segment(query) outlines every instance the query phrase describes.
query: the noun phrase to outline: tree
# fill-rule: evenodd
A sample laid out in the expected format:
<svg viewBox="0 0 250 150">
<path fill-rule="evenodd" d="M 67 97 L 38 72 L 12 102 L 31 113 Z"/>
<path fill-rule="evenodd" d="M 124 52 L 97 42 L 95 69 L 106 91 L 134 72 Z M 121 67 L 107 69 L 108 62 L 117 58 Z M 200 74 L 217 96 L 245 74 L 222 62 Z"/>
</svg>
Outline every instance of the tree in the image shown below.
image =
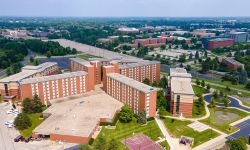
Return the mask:
<svg viewBox="0 0 250 150">
<path fill-rule="evenodd" d="M 208 52 L 206 50 L 204 53 L 205 58 L 206 57 L 208 57 Z"/>
<path fill-rule="evenodd" d="M 201 85 L 204 89 L 205 86 L 205 82 L 206 81 L 202 80 Z"/>
<path fill-rule="evenodd" d="M 187 55 L 183 54 L 179 57 L 179 60 L 178 61 L 182 63 L 186 62 L 186 56 Z"/>
<path fill-rule="evenodd" d="M 42 104 L 39 97 L 36 95 L 35 95 L 33 99 L 33 113 L 38 113 L 42 112 Z"/>
<path fill-rule="evenodd" d="M 143 82 L 144 84 L 149 85 L 151 84 L 149 79 L 147 77 Z"/>
<path fill-rule="evenodd" d="M 207 88 L 206 86 L 207 92 L 210 92 L 211 86 L 210 84 L 207 84 Z"/>
<path fill-rule="evenodd" d="M 23 109 L 22 109 L 24 113 L 29 113 L 27 114 L 33 113 L 33 104 L 31 99 L 27 98 L 25 99 L 24 99 L 22 103 Z"/>
<path fill-rule="evenodd" d="M 118 150 L 118 144 L 117 140 L 113 139 L 111 139 L 111 141 L 109 143 L 108 150 Z"/>
<path fill-rule="evenodd" d="M 196 85 L 200 86 L 199 85 L 201 84 L 199 79 L 196 79 Z"/>
<path fill-rule="evenodd" d="M 160 87 L 165 88 L 166 88 L 168 84 L 168 80 L 167 80 L 166 76 L 163 76 L 160 81 L 159 84 Z"/>
<path fill-rule="evenodd" d="M 246 150 L 247 149 L 246 142 L 245 140 L 242 140 L 242 138 L 238 138 L 231 140 L 227 141 L 227 144 L 231 150 Z"/>
<path fill-rule="evenodd" d="M 196 51 L 195 56 L 196 59 L 199 59 L 200 55 L 199 57 L 199 53 L 200 52 Z"/>
<path fill-rule="evenodd" d="M 166 45 L 161 45 L 160 48 L 161 50 L 165 50 L 166 49 Z"/>
<path fill-rule="evenodd" d="M 80 144 L 79 146 L 79 150 L 91 150 L 91 147 L 90 149 L 89 145 Z"/>
<path fill-rule="evenodd" d="M 133 115 L 133 113 L 131 109 L 128 105 L 124 105 L 121 109 L 121 111 L 119 113 L 119 120 L 122 122 L 127 123 L 131 121 L 132 121 Z"/>
<path fill-rule="evenodd" d="M 193 54 L 191 52 L 189 55 L 189 59 L 191 60 L 193 58 Z"/>
<path fill-rule="evenodd" d="M 229 99 L 227 95 L 226 95 L 223 100 L 223 102 L 225 107 L 229 107 L 230 100 Z"/>
<path fill-rule="evenodd" d="M 227 85 L 225 89 L 227 91 L 231 91 L 231 90 Z"/>
<path fill-rule="evenodd" d="M 33 56 L 30 56 L 30 62 L 34 62 L 34 60 Z"/>
<path fill-rule="evenodd" d="M 186 68 L 187 71 L 191 71 L 192 67 L 189 65 L 187 65 Z"/>
<path fill-rule="evenodd" d="M 28 128 L 32 126 L 30 125 L 32 125 L 29 117 L 24 113 L 19 113 L 21 114 L 17 114 L 19 115 L 15 118 L 14 122 L 15 128 L 17 128 L 19 130 L 23 130 Z"/>
<path fill-rule="evenodd" d="M 139 114 L 137 120 L 138 123 L 141 124 L 146 124 L 147 123 L 147 119 L 145 110 L 142 110 Z"/>
<path fill-rule="evenodd" d="M 103 134 L 101 133 L 98 139 L 97 140 L 96 144 L 94 146 L 94 150 L 105 150 L 106 148 L 106 143 L 107 145 L 105 138 Z"/>
<path fill-rule="evenodd" d="M 163 90 L 159 90 L 158 92 L 157 90 L 157 98 L 156 107 L 159 108 L 164 107 L 166 110 L 167 105 L 167 101 L 165 95 L 164 97 L 164 93 Z"/>
<path fill-rule="evenodd" d="M 216 99 L 214 98 L 212 98 L 209 105 L 211 106 L 209 107 L 215 107 Z"/>
<path fill-rule="evenodd" d="M 12 73 L 10 68 L 7 68 L 6 72 L 7 76 L 10 76 Z"/>
<path fill-rule="evenodd" d="M 246 88 L 249 89 L 250 89 L 250 83 L 249 81 L 246 85 Z"/>
<path fill-rule="evenodd" d="M 219 98 L 218 91 L 214 91 L 213 96 L 214 99 L 218 99 Z"/>
</svg>

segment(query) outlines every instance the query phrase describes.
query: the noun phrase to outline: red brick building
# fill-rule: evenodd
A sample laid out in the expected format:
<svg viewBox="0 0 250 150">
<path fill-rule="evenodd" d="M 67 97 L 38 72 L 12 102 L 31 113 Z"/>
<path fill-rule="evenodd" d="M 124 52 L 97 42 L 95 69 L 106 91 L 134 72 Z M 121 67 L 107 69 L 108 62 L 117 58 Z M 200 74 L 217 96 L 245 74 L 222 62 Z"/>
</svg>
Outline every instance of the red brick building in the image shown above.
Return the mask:
<svg viewBox="0 0 250 150">
<path fill-rule="evenodd" d="M 232 58 L 227 57 L 223 57 L 225 58 L 222 58 L 222 63 L 226 65 L 233 70 L 237 71 L 239 69 L 244 69 L 244 64 L 241 63 L 237 61 Z"/>
<path fill-rule="evenodd" d="M 136 39 L 134 42 L 134 44 L 139 45 L 137 44 L 141 44 L 141 46 L 157 47 L 160 47 L 162 45 L 166 45 L 167 39 L 168 38 L 161 37 L 157 37 L 159 38 L 155 38 L 141 39 Z"/>
<path fill-rule="evenodd" d="M 6 101 L 10 101 L 21 100 L 20 81 L 24 80 L 25 79 L 30 79 L 36 77 L 40 77 L 50 75 L 57 74 L 59 70 L 57 63 L 51 62 L 47 62 L 36 66 L 27 66 L 23 67 L 21 72 L 10 76 L 0 80 L 0 89 L 2 98 Z"/>
<path fill-rule="evenodd" d="M 175 115 L 191 116 L 192 114 L 192 109 L 194 97 L 195 96 L 191 83 L 191 74 L 188 74 L 185 69 L 181 68 L 176 68 L 174 69 L 170 69 L 169 84 L 170 89 L 169 90 L 170 94 L 169 92 L 170 102 L 169 100 L 170 108 L 170 112 Z"/>
<path fill-rule="evenodd" d="M 33 98 L 36 95 L 40 98 L 42 103 L 46 105 L 48 105 L 50 100 L 76 95 L 82 94 L 92 90 L 94 89 L 94 85 L 92 84 L 91 86 L 90 81 L 93 79 L 89 79 L 90 77 L 87 73 L 83 71 L 78 71 L 80 72 L 75 72 L 60 74 L 48 76 L 32 78 L 30 79 L 25 79 L 20 82 L 20 89 L 21 99 L 29 98 Z"/>
<path fill-rule="evenodd" d="M 214 48 L 219 48 L 228 47 L 234 45 L 234 40 L 232 39 L 223 38 L 219 38 L 217 39 L 209 40 L 208 43 L 208 49 L 211 50 L 216 49 Z"/>
<path fill-rule="evenodd" d="M 156 115 L 156 104 L 157 90 L 154 88 L 149 86 L 130 78 L 120 74 L 116 73 L 114 73 L 114 67 L 108 66 L 106 66 L 102 69 L 104 69 L 104 74 L 103 87 L 105 92 L 119 101 L 129 106 L 135 114 L 139 114 L 141 111 L 145 110 L 147 117 L 155 117 Z"/>
</svg>

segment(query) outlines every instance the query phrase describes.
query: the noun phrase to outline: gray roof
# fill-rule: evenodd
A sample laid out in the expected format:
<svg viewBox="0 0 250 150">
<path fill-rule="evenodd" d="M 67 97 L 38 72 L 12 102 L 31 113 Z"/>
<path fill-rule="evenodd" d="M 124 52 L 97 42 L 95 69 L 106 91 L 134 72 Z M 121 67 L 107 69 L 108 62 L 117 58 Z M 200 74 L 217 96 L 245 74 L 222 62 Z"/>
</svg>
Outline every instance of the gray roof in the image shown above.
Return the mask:
<svg viewBox="0 0 250 150">
<path fill-rule="evenodd" d="M 90 62 L 80 58 L 70 58 L 70 60 L 74 61 L 80 64 L 87 66 L 91 66 Z"/>
<path fill-rule="evenodd" d="M 143 66 L 155 64 L 160 64 L 160 62 L 156 61 L 140 61 L 140 62 L 128 64 L 120 65 L 119 68 L 122 69 L 130 68 Z"/>
<path fill-rule="evenodd" d="M 40 82 L 44 82 L 52 80 L 57 80 L 67 78 L 79 76 L 86 75 L 87 73 L 83 71 L 79 71 L 77 72 L 72 72 L 61 74 L 46 76 L 33 78 L 27 79 L 22 80 L 20 83 L 21 84 L 27 84 Z"/>
<path fill-rule="evenodd" d="M 25 66 L 23 67 L 21 72 L 18 73 L 5 78 L 1 80 L 0 81 L 1 82 L 15 82 L 20 81 L 29 77 L 35 74 L 43 71 L 49 67 L 54 66 L 52 65 L 57 65 L 57 63 L 53 62 L 46 62 L 37 66 Z"/>
<path fill-rule="evenodd" d="M 183 94 L 194 95 L 194 93 L 191 82 L 191 78 L 190 80 L 183 78 L 175 78 L 171 79 L 171 92 L 175 93 L 176 94 Z"/>
<path fill-rule="evenodd" d="M 223 59 L 231 63 L 235 64 L 239 66 L 242 66 L 245 65 L 241 63 L 232 58 L 228 57 L 224 57 Z"/>
<path fill-rule="evenodd" d="M 108 76 L 106 77 L 109 77 L 113 79 L 129 86 L 139 91 L 146 93 L 151 93 L 149 92 L 157 91 L 157 89 L 147 85 L 135 80 L 120 74 L 116 73 L 111 73 L 106 75 Z"/>
<path fill-rule="evenodd" d="M 170 77 L 178 77 L 187 78 L 191 78 L 192 77 L 191 74 L 187 73 L 186 69 L 182 68 L 170 68 Z"/>
</svg>

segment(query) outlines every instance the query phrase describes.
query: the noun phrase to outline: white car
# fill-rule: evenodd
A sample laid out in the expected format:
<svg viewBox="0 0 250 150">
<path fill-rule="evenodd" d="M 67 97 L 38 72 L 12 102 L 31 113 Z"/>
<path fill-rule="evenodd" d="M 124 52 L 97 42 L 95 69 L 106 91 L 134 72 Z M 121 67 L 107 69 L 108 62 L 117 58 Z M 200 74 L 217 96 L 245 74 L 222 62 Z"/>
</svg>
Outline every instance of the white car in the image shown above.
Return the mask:
<svg viewBox="0 0 250 150">
<path fill-rule="evenodd" d="M 9 110 L 5 113 L 10 114 L 14 113 L 13 112 L 12 110 Z"/>
<path fill-rule="evenodd" d="M 8 121 L 4 124 L 7 125 L 15 123 L 14 122 L 14 120 L 9 120 L 11 121 Z"/>
<path fill-rule="evenodd" d="M 12 124 L 8 124 L 7 127 L 9 128 L 13 128 L 15 126 Z"/>
</svg>

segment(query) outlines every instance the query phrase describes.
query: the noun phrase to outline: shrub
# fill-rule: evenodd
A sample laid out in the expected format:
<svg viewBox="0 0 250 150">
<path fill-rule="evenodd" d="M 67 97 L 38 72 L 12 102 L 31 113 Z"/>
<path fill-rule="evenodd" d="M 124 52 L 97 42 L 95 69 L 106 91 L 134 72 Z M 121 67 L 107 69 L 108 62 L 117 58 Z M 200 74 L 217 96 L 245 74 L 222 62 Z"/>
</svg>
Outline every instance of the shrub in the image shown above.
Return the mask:
<svg viewBox="0 0 250 150">
<path fill-rule="evenodd" d="M 129 107 L 130 106 L 124 105 L 121 109 L 121 111 L 119 113 L 119 120 L 122 122 L 127 123 L 131 121 L 132 121 L 133 116 L 133 112 L 132 111 Z"/>
<path fill-rule="evenodd" d="M 25 113 L 21 113 L 15 118 L 14 122 L 15 128 L 17 128 L 19 130 L 23 130 L 29 128 L 32 124 L 30 119 Z"/>
</svg>

